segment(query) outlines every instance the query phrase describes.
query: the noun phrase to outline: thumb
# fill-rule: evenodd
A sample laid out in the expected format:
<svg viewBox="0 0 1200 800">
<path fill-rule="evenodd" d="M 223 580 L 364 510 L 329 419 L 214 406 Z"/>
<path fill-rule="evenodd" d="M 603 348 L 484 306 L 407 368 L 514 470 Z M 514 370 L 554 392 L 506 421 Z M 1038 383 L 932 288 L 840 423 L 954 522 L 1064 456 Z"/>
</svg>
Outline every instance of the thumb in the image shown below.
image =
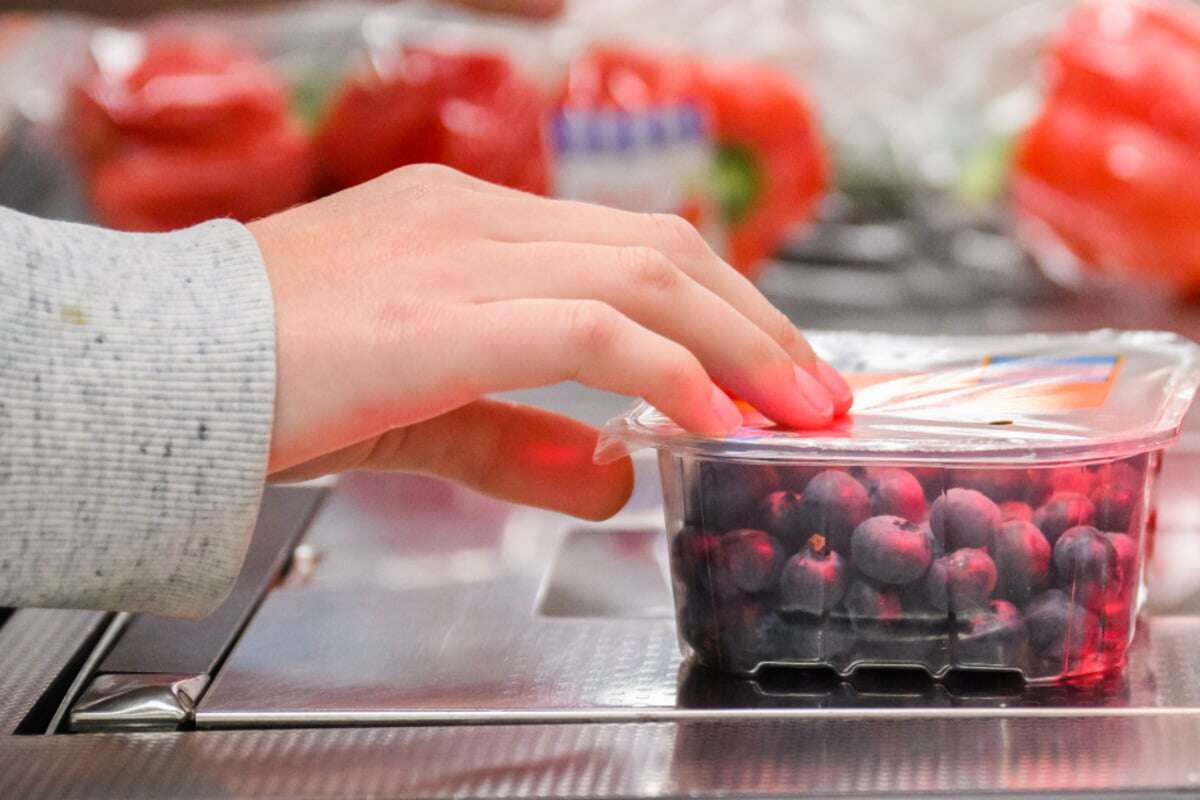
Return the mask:
<svg viewBox="0 0 1200 800">
<path fill-rule="evenodd" d="M 592 457 L 597 438 L 596 429 L 567 417 L 519 404 L 484 398 L 432 419 L 390 432 L 275 475 L 274 480 L 293 480 L 346 469 L 413 472 L 445 478 L 501 499 L 597 520 L 609 517 L 624 505 L 632 491 L 632 466 L 628 458 L 604 465 L 593 464 Z"/>
</svg>

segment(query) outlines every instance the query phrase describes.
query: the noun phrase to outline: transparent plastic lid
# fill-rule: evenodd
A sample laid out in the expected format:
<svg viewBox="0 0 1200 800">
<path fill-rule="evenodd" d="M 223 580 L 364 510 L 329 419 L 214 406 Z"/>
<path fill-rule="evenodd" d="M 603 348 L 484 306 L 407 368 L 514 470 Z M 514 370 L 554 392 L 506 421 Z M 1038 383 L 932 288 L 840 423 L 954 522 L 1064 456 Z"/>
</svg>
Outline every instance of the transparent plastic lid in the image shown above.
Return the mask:
<svg viewBox="0 0 1200 800">
<path fill-rule="evenodd" d="M 808 338 L 819 354 L 840 370 L 856 391 L 851 413 L 828 429 L 798 431 L 778 427 L 747 407 L 742 429 L 722 439 L 687 433 L 645 402 L 605 424 L 596 452 L 597 461 L 608 461 L 643 447 L 659 447 L 703 457 L 777 461 L 894 461 L 950 463 L 1048 463 L 1110 459 L 1162 447 L 1174 441 L 1200 381 L 1200 347 L 1188 339 L 1166 332 L 1100 330 L 1086 333 L 991 336 L 907 336 L 854 332 L 813 332 Z"/>
</svg>

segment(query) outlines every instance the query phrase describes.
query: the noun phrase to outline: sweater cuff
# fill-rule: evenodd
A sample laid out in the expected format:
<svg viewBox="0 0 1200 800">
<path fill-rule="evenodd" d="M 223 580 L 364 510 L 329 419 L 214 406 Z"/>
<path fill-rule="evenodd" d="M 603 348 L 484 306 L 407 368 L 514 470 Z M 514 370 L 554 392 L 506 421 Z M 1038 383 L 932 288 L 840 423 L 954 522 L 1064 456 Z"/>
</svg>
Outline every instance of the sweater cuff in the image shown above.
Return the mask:
<svg viewBox="0 0 1200 800">
<path fill-rule="evenodd" d="M 228 594 L 240 570 L 261 500 L 269 449 L 275 390 L 275 337 L 272 292 L 256 242 L 244 225 L 221 219 L 176 233 L 135 235 L 25 218 L 20 245 L 31 257 L 27 307 L 0 325 L 0 340 L 15 342 L 15 368 L 0 370 L 0 394 L 12 400 L 0 436 L 15 462 L 9 483 L 0 488 L 0 532 L 19 522 L 24 531 L 20 537 L 0 536 L 0 562 L 8 565 L 0 584 L 0 603 L 136 610 L 171 616 L 201 617 L 216 608 Z"/>
</svg>

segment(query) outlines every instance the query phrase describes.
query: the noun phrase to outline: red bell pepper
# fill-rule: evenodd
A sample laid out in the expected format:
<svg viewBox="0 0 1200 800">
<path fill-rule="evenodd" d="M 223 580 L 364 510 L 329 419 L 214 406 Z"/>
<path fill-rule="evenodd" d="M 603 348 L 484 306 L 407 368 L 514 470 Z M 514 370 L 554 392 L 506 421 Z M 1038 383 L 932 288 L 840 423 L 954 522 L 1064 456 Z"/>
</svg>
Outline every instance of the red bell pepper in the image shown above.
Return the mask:
<svg viewBox="0 0 1200 800">
<path fill-rule="evenodd" d="M 113 228 L 140 231 L 174 230 L 208 219 L 228 217 L 248 222 L 286 208 L 311 196 L 312 171 L 295 168 L 310 161 L 310 147 L 305 138 L 292 130 L 279 128 L 262 132 L 233 147 L 218 143 L 127 145 L 95 167 L 89 180 L 92 203 L 99 217 Z"/>
<path fill-rule="evenodd" d="M 1167 2 L 1096 2 L 1079 5 L 1049 46 L 1047 55 L 1048 91 L 1040 114 L 1017 145 L 1011 191 L 1020 229 L 1027 235 L 1048 231 L 1084 265 L 1098 270 L 1141 274 L 1182 289 L 1200 289 L 1200 99 L 1194 79 L 1200 74 L 1200 9 L 1192 4 Z"/>
<path fill-rule="evenodd" d="M 703 187 L 720 213 L 726 241 L 726 253 L 733 266 L 750 275 L 772 254 L 796 224 L 810 217 L 825 188 L 827 177 L 826 159 L 814 117 L 800 87 L 789 75 L 760 64 L 611 46 L 593 48 L 572 64 L 559 102 L 562 109 L 614 109 L 634 115 L 658 108 L 693 104 L 707 121 L 715 158 Z M 687 209 L 664 209 L 686 214 Z"/>
<path fill-rule="evenodd" d="M 203 39 L 152 38 L 140 40 L 142 48 L 133 64 L 93 64 L 74 86 L 69 97 L 69 128 L 81 159 L 95 213 L 101 221 L 115 227 L 137 230 L 167 230 L 226 215 L 248 221 L 311 198 L 314 172 L 311 147 L 289 111 L 286 87 L 281 79 L 265 65 L 237 49 Z"/>
<path fill-rule="evenodd" d="M 717 188 L 728 229 L 728 258 L 733 265 L 746 272 L 773 254 L 797 224 L 811 217 L 825 190 L 828 172 L 824 149 L 812 111 L 799 86 L 790 76 L 766 65 L 732 61 L 704 60 L 697 61 L 697 77 L 711 109 L 717 148 Z"/>
<path fill-rule="evenodd" d="M 539 87 L 517 70 L 506 57 L 495 53 L 443 51 L 412 46 L 404 48 L 384 70 L 353 75 L 339 91 L 318 131 L 316 142 L 326 188 L 337 189 L 352 186 L 406 164 L 428 162 L 445 164 L 485 180 L 536 193 L 548 192 L 547 150 L 542 132 L 544 103 Z"/>
<path fill-rule="evenodd" d="M 685 103 L 700 104 L 705 103 L 690 60 L 679 54 L 609 45 L 597 45 L 570 64 L 557 104 L 564 108 L 591 110 L 612 109 L 634 113 Z"/>
</svg>

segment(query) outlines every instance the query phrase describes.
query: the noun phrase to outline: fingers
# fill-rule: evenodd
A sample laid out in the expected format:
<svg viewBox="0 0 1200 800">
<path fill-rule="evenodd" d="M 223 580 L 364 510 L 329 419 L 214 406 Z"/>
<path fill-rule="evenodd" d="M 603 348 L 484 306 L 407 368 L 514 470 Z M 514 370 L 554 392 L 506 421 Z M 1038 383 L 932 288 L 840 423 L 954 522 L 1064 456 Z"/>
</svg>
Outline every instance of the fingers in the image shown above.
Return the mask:
<svg viewBox="0 0 1200 800">
<path fill-rule="evenodd" d="M 627 501 L 632 489 L 632 468 L 628 458 L 602 467 L 591 462 L 597 439 L 597 430 L 575 420 L 531 407 L 494 400 L 481 400 L 413 427 L 394 450 L 385 445 L 377 447 L 362 467 L 368 469 L 401 469 L 443 477 L 505 500 L 556 510 L 590 519 L 603 519 L 617 512 Z"/>
<path fill-rule="evenodd" d="M 448 334 L 439 346 L 439 355 L 463 396 L 477 397 L 494 392 L 572 381 L 615 392 L 643 397 L 686 430 L 709 435 L 726 435 L 741 426 L 741 414 L 725 394 L 715 386 L 696 357 L 683 346 L 638 324 L 611 306 L 597 300 L 559 300 L 530 298 L 455 307 L 450 312 Z"/>
<path fill-rule="evenodd" d="M 817 358 L 808 342 L 785 315 L 773 306 L 751 282 L 718 257 L 689 222 L 673 215 L 635 213 L 582 202 L 547 199 L 480 180 L 452 169 L 435 165 L 420 165 L 406 169 L 425 170 L 427 179 L 463 189 L 462 201 L 470 218 L 482 222 L 485 232 L 499 243 L 524 244 L 563 242 L 658 250 L 690 278 L 726 302 L 775 341 L 778 346 L 815 379 L 815 386 L 801 375 L 796 381 L 820 396 L 822 387 L 832 400 L 834 417 L 845 414 L 854 402 L 850 387 L 834 369 Z M 768 411 L 760 408 L 766 414 L 789 424 L 798 424 Z"/>
<path fill-rule="evenodd" d="M 480 400 L 435 418 L 391 432 L 272 476 L 275 481 L 301 480 L 348 469 L 414 472 L 442 477 L 504 500 L 554 510 L 589 519 L 605 519 L 618 511 L 626 502 L 632 489 L 632 466 L 627 458 L 603 466 L 591 462 L 598 435 L 595 429 L 574 420 L 536 408 L 492 400 Z"/>
<path fill-rule="evenodd" d="M 647 247 L 602 246 L 560 242 L 540 242 L 525 244 L 493 243 L 480 258 L 495 270 L 498 280 L 488 285 L 489 299 L 536 297 L 601 300 L 644 327 L 683 345 L 697 357 L 711 376 L 771 418 L 793 427 L 810 428 L 829 424 L 835 409 L 830 393 L 809 373 L 797 370 L 794 362 L 778 343 L 725 300 L 689 276 L 658 251 Z"/>
<path fill-rule="evenodd" d="M 462 184 L 478 194 L 479 209 L 474 215 L 491 225 L 485 231 L 498 241 L 517 243 L 547 241 L 587 243 L 628 247 L 650 247 L 662 253 L 686 274 L 724 300 L 768 335 L 798 364 L 804 367 L 832 396 L 836 414 L 844 414 L 853 400 L 849 387 L 832 368 L 818 369 L 818 360 L 809 343 L 785 315 L 773 306 L 750 281 L 722 260 L 687 221 L 675 215 L 634 213 L 587 203 L 539 198 L 531 195 L 498 194 L 478 186 Z"/>
<path fill-rule="evenodd" d="M 834 403 L 834 416 L 840 416 L 846 414 L 853 404 L 853 392 L 848 382 L 833 367 L 823 360 L 817 359 L 815 366 L 815 376 L 830 393 Z"/>
</svg>

